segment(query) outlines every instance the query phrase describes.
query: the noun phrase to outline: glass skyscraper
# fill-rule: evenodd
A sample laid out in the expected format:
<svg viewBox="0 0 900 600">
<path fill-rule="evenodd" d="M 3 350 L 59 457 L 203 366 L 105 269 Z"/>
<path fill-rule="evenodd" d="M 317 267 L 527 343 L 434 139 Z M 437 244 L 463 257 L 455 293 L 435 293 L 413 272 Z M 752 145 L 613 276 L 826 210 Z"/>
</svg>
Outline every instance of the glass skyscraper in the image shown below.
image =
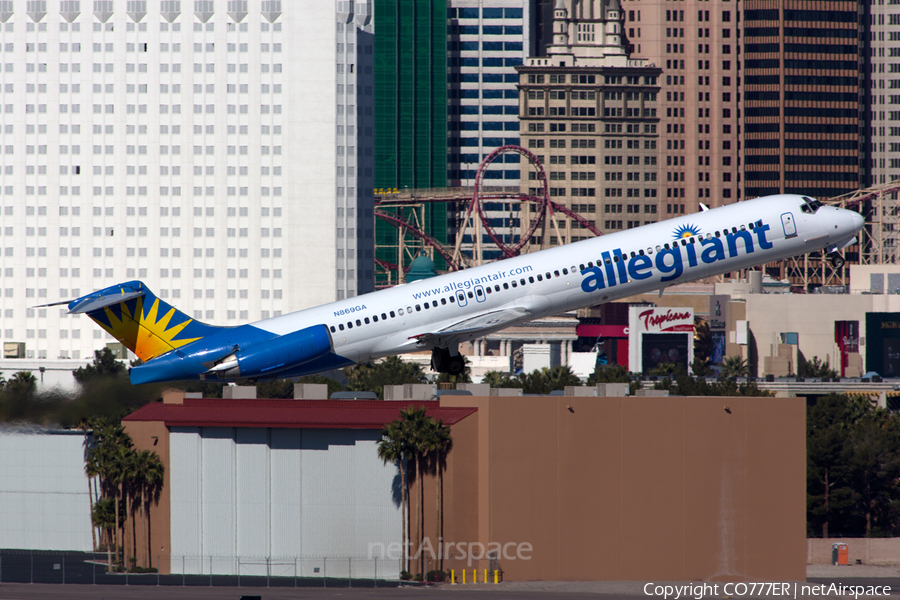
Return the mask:
<svg viewBox="0 0 900 600">
<path fill-rule="evenodd" d="M 375 37 L 375 170 L 374 185 L 376 189 L 400 189 L 444 188 L 447 184 L 447 8 L 445 0 L 375 0 L 374 5 Z M 378 219 L 376 225 L 377 258 L 390 263 L 398 263 L 398 236 L 396 228 Z M 423 227 L 433 237 L 444 244 L 448 241 L 447 210 L 443 204 L 426 205 Z M 405 209 L 391 209 L 394 215 L 409 222 L 410 216 Z M 446 269 L 447 265 L 436 255 L 437 269 Z"/>
</svg>

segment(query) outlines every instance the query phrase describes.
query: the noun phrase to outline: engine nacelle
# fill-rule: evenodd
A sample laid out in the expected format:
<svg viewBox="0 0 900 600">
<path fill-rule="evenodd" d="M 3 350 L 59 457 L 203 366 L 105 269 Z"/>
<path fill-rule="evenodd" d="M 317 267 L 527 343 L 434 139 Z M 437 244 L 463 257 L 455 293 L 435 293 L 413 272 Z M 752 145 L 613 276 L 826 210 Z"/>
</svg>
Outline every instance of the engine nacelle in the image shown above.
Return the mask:
<svg viewBox="0 0 900 600">
<path fill-rule="evenodd" d="M 331 352 L 333 347 L 330 333 L 325 325 L 316 325 L 241 349 L 221 360 L 206 373 L 224 379 L 264 377 L 276 375 L 280 372 L 322 357 Z"/>
</svg>

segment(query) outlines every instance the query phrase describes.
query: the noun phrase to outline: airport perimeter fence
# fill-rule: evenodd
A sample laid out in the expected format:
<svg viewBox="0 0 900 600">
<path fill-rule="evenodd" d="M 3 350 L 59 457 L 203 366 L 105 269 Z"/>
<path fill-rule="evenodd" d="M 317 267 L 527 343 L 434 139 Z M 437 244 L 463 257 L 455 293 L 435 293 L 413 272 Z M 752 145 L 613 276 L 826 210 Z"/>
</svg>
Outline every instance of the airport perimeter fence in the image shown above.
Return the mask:
<svg viewBox="0 0 900 600">
<path fill-rule="evenodd" d="M 334 557 L 289 557 L 283 558 L 253 557 L 171 556 L 171 573 L 107 572 L 107 553 L 88 553 L 21 550 L 0 550 L 0 583 L 86 584 L 91 585 L 197 586 L 298 587 L 396 587 L 400 585 L 398 560 Z M 160 557 L 153 557 L 153 564 L 159 564 Z"/>
<path fill-rule="evenodd" d="M 258 581 L 267 580 L 266 586 L 277 585 L 269 581 L 280 580 L 279 585 L 291 585 L 289 581 L 297 581 L 296 585 L 330 587 L 373 587 L 444 582 L 463 583 L 494 583 L 503 580 L 499 558 L 491 556 L 477 557 L 447 555 L 441 559 L 426 554 L 421 561 L 414 557 L 409 558 L 407 568 L 409 572 L 426 580 L 400 580 L 403 567 L 399 558 L 357 557 L 270 557 L 172 556 L 170 564 L 171 576 L 189 578 L 206 577 L 216 585 L 215 581 L 225 577 L 242 584 L 253 577 Z"/>
</svg>

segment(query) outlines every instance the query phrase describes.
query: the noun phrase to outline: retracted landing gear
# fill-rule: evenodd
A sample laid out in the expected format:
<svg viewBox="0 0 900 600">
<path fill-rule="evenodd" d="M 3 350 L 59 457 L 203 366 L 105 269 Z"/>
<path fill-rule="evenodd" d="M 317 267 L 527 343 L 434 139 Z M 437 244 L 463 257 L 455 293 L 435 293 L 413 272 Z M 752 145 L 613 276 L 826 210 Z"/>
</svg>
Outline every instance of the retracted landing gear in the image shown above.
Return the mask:
<svg viewBox="0 0 900 600">
<path fill-rule="evenodd" d="M 431 366 L 434 371 L 441 373 L 446 373 L 450 375 L 459 375 L 464 371 L 465 365 L 463 357 L 458 352 L 451 354 L 450 348 L 435 348 L 432 352 Z"/>
<path fill-rule="evenodd" d="M 829 257 L 834 268 L 839 269 L 843 267 L 845 263 L 845 259 L 841 255 L 836 253 L 831 253 Z"/>
</svg>

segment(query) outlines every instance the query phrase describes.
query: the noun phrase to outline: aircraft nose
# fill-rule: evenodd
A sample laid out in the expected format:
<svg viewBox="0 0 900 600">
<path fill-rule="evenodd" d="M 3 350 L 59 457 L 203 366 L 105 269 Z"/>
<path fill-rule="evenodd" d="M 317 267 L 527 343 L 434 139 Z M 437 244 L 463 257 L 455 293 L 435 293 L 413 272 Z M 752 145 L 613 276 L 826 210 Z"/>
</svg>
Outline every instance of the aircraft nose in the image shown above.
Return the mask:
<svg viewBox="0 0 900 600">
<path fill-rule="evenodd" d="M 853 225 L 855 230 L 858 231 L 863 228 L 865 223 L 864 218 L 860 213 L 853 212 Z"/>
</svg>

